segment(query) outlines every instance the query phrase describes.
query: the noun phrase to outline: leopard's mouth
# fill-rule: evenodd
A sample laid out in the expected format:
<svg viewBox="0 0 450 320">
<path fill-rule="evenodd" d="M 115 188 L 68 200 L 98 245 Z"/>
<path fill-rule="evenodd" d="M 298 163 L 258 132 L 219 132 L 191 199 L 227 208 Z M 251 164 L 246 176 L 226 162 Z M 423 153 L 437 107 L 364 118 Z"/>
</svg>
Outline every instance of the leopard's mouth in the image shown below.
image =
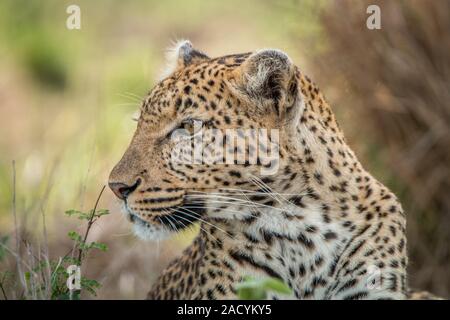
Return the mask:
<svg viewBox="0 0 450 320">
<path fill-rule="evenodd" d="M 194 202 L 185 202 L 179 205 L 175 206 L 160 208 L 152 208 L 153 214 L 147 214 L 148 220 L 146 219 L 136 212 L 126 203 L 125 204 L 128 220 L 135 225 L 147 228 L 148 229 L 162 228 L 171 232 L 179 232 L 190 227 L 198 221 L 202 220 L 206 210 L 203 202 L 196 201 Z"/>
</svg>

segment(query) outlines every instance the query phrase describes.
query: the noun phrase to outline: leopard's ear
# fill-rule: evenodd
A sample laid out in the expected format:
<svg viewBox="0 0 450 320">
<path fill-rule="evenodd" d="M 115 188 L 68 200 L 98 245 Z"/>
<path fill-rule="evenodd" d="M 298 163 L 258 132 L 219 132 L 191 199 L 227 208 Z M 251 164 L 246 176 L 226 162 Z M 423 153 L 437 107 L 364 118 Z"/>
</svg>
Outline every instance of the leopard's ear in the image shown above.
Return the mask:
<svg viewBox="0 0 450 320">
<path fill-rule="evenodd" d="M 164 78 L 170 75 L 176 71 L 192 64 L 202 62 L 210 59 L 207 55 L 202 52 L 198 50 L 194 49 L 190 41 L 186 40 L 182 40 L 175 43 L 173 47 L 172 47 L 167 50 L 167 66 L 164 71 L 162 78 Z"/>
<path fill-rule="evenodd" d="M 237 71 L 239 86 L 246 96 L 255 103 L 258 108 L 263 108 L 263 112 L 268 112 L 267 107 L 272 108 L 281 119 L 292 118 L 298 113 L 298 109 L 301 98 L 299 94 L 297 77 L 296 76 L 296 68 L 289 57 L 284 52 L 273 49 L 265 49 L 257 52 L 249 56 L 247 59 Z"/>
</svg>

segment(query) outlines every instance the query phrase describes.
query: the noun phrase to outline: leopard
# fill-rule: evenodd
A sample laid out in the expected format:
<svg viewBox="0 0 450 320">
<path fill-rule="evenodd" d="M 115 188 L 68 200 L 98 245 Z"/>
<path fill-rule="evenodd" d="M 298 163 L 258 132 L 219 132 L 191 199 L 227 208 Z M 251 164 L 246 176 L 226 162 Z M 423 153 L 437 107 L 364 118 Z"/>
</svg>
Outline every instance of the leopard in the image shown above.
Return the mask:
<svg viewBox="0 0 450 320">
<path fill-rule="evenodd" d="M 268 292 L 268 299 L 313 299 L 336 300 L 391 299 L 417 299 L 426 296 L 410 289 L 407 282 L 407 264 L 406 217 L 398 198 L 384 185 L 366 171 L 347 142 L 332 110 L 318 86 L 281 50 L 267 49 L 212 58 L 194 47 L 190 41 L 182 40 L 170 52 L 166 72 L 142 102 L 136 130 L 127 149 L 109 175 L 109 187 L 121 202 L 137 236 L 146 240 L 166 239 L 186 229 L 199 228 L 192 242 L 159 276 L 148 294 L 147 299 L 237 299 L 240 283 L 246 279 L 276 278 L 288 286 L 290 293 Z M 191 157 L 195 150 L 209 157 Z M 208 153 L 208 147 L 215 142 L 219 147 Z M 241 137 L 244 144 L 235 142 Z"/>
</svg>

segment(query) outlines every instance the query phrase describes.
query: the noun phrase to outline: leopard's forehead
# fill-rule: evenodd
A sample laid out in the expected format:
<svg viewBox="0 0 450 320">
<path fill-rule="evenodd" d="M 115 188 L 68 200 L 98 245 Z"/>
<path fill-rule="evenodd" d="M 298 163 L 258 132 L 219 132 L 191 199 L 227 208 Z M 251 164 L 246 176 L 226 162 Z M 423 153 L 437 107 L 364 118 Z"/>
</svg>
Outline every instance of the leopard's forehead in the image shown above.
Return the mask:
<svg viewBox="0 0 450 320">
<path fill-rule="evenodd" d="M 180 113 L 189 113 L 193 109 L 197 109 L 200 105 L 209 104 L 213 101 L 217 101 L 223 100 L 225 96 L 231 94 L 227 89 L 227 84 L 234 79 L 234 75 L 233 71 L 238 67 L 249 57 L 251 53 L 243 53 L 218 57 L 190 65 L 175 72 L 155 85 L 145 100 L 141 111 L 144 116 L 149 119 L 158 119 L 161 115 L 165 114 L 170 117 L 173 117 Z"/>
<path fill-rule="evenodd" d="M 228 101 L 232 94 L 228 86 L 230 82 L 234 81 L 235 74 L 232 72 L 241 65 L 250 55 L 250 53 L 228 55 L 206 60 L 199 63 L 189 65 L 176 71 L 172 74 L 156 84 L 145 99 L 141 108 L 141 120 L 153 126 L 159 127 L 169 122 L 200 112 L 206 114 L 209 110 L 213 111 L 218 108 L 220 103 Z"/>
</svg>

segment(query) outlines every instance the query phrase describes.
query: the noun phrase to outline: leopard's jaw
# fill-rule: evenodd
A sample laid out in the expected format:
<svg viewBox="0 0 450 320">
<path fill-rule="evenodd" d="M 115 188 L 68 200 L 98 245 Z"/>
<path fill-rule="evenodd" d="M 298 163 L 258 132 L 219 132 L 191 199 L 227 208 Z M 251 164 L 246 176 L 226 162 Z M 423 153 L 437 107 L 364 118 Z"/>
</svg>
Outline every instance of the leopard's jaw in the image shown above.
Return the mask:
<svg viewBox="0 0 450 320">
<path fill-rule="evenodd" d="M 138 237 L 143 240 L 152 241 L 157 241 L 167 239 L 173 236 L 174 232 L 168 230 L 164 227 L 151 225 L 141 220 L 139 220 L 133 224 L 133 228 L 134 234 Z"/>
<path fill-rule="evenodd" d="M 156 241 L 163 240 L 172 237 L 174 233 L 163 226 L 151 224 L 143 220 L 130 209 L 126 203 L 123 203 L 123 207 L 122 212 L 126 216 L 127 220 L 131 222 L 133 231 L 136 236 L 141 239 L 147 241 Z"/>
</svg>

